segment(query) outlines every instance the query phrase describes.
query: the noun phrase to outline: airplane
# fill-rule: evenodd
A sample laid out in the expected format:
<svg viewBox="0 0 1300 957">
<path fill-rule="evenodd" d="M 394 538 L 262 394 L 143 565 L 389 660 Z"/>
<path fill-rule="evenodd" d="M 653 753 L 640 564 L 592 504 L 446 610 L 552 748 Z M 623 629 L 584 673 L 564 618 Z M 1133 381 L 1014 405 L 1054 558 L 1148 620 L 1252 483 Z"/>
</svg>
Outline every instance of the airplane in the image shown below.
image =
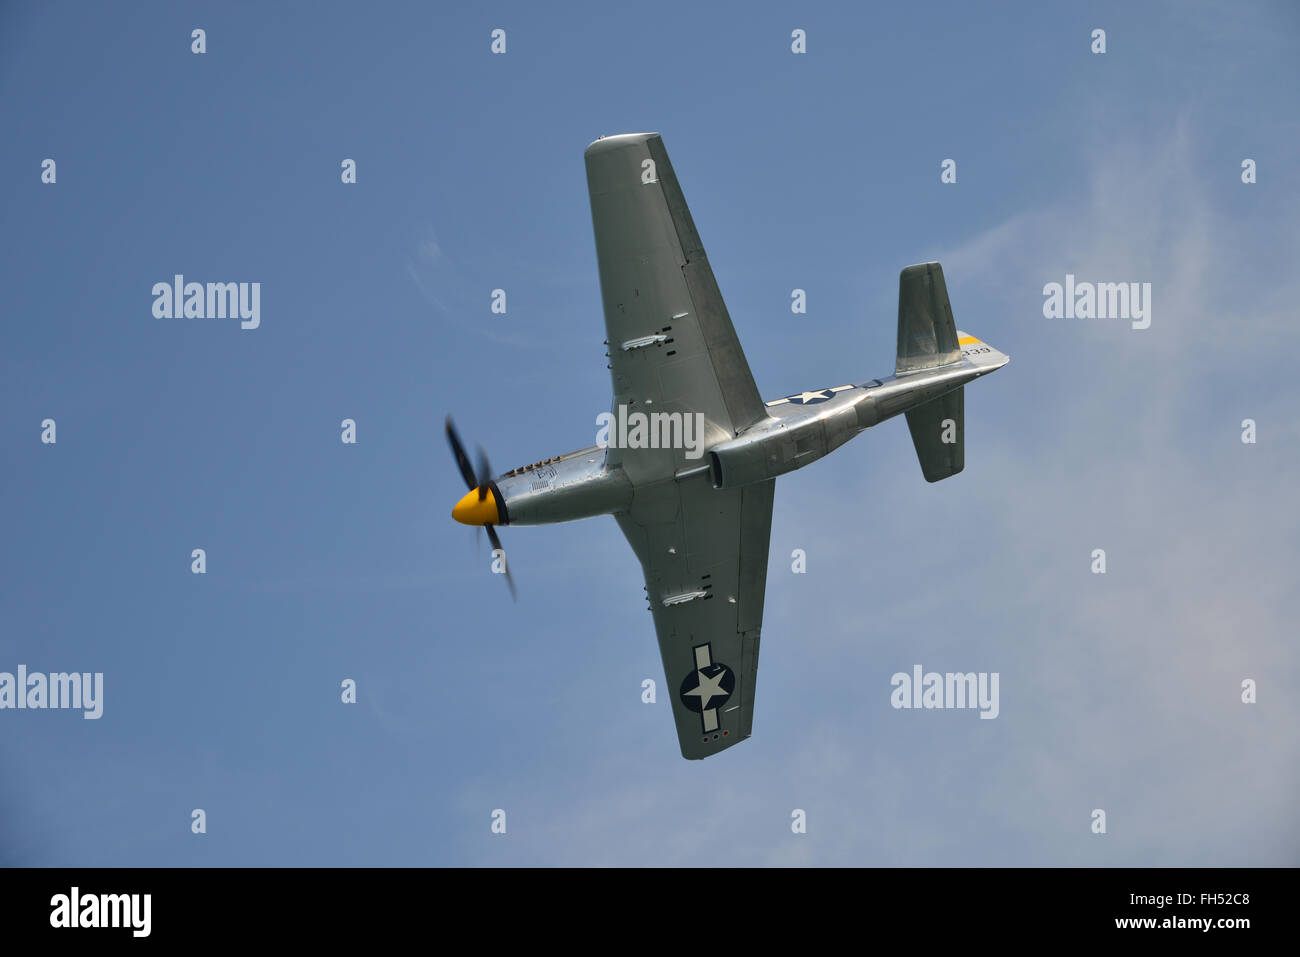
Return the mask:
<svg viewBox="0 0 1300 957">
<path fill-rule="evenodd" d="M 864 430 L 900 414 L 905 415 L 924 478 L 934 483 L 964 470 L 964 385 L 1005 365 L 1010 357 L 956 329 L 940 263 L 908 265 L 900 275 L 896 366 L 889 376 L 762 401 L 661 137 L 657 132 L 602 136 L 586 148 L 585 159 L 613 388 L 607 440 L 494 476 L 480 447 L 476 473 L 449 415 L 446 433 L 468 492 L 452 509 L 456 522 L 485 527 L 494 550 L 502 547 L 494 527 L 547 524 L 612 514 L 642 565 L 683 758 L 702 760 L 751 736 L 775 479 L 825 456 Z M 616 436 L 638 414 L 651 426 Z"/>
</svg>

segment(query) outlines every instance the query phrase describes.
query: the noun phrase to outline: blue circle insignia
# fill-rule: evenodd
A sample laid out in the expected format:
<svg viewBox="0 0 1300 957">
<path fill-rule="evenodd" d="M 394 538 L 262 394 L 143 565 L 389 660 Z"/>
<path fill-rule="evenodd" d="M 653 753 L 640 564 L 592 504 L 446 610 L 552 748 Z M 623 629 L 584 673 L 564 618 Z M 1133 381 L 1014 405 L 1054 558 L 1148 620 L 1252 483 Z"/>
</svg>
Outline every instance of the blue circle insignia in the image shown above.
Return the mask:
<svg viewBox="0 0 1300 957">
<path fill-rule="evenodd" d="M 693 712 L 700 713 L 708 709 L 721 707 L 730 697 L 734 689 L 735 679 L 734 672 L 723 663 L 713 663 L 702 668 L 691 671 L 682 682 L 679 694 L 684 705 Z"/>
</svg>

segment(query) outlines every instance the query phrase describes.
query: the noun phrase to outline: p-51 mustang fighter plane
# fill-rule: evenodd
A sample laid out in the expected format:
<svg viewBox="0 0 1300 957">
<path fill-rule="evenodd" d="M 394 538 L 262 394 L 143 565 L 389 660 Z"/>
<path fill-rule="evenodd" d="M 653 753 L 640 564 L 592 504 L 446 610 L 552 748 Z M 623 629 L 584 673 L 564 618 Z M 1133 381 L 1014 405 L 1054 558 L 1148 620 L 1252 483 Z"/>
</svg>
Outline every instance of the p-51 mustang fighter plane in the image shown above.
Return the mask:
<svg viewBox="0 0 1300 957">
<path fill-rule="evenodd" d="M 640 420 L 625 441 L 610 441 L 493 476 L 483 455 L 477 475 L 450 421 L 448 439 L 470 490 L 451 512 L 463 524 L 486 526 L 494 549 L 501 546 L 493 526 L 547 524 L 612 513 L 643 567 L 682 753 L 688 760 L 709 757 L 751 735 L 775 478 L 812 463 L 879 421 L 905 414 L 924 477 L 932 483 L 961 472 L 964 466 L 963 386 L 1009 362 L 1007 356 L 955 328 L 940 264 L 909 265 L 900 275 L 896 370 L 887 377 L 762 402 L 660 135 L 642 133 L 603 137 L 586 148 L 585 158 L 613 383 L 613 424 Z M 698 424 L 695 440 L 687 444 L 683 424 Z"/>
</svg>

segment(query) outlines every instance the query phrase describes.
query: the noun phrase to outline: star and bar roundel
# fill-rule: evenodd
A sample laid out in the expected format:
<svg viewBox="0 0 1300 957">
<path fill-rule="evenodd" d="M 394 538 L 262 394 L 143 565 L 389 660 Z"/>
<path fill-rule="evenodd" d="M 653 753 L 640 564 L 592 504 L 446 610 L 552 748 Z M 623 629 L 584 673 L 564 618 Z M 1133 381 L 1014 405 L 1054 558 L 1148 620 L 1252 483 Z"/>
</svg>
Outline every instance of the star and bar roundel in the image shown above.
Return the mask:
<svg viewBox="0 0 1300 957">
<path fill-rule="evenodd" d="M 806 405 L 815 404 L 829 400 L 836 394 L 853 388 L 852 384 L 827 389 L 808 391 L 765 403 L 769 407 L 784 404 L 793 404 Z"/>
<path fill-rule="evenodd" d="M 729 699 L 734 690 L 735 676 L 733 670 L 721 662 L 713 662 L 709 642 L 693 647 L 696 668 L 685 677 L 680 687 L 679 696 L 686 708 L 701 715 L 702 728 L 705 733 L 716 731 L 719 726 L 718 711 Z"/>
</svg>

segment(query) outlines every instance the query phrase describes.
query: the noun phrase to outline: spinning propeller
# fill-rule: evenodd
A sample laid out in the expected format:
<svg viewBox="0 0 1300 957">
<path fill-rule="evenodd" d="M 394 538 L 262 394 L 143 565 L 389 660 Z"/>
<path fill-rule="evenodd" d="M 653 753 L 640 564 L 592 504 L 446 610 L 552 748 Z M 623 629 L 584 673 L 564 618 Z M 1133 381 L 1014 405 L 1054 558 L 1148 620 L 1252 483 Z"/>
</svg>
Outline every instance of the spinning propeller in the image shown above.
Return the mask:
<svg viewBox="0 0 1300 957">
<path fill-rule="evenodd" d="M 500 512 L 496 496 L 491 486 L 492 469 L 482 446 L 478 447 L 478 469 L 476 473 L 449 415 L 446 420 L 446 434 L 460 472 L 470 490 L 453 508 L 452 518 L 464 524 L 484 527 L 494 550 L 500 550 L 504 560 L 504 550 L 494 527 L 500 521 Z M 513 599 L 518 599 L 507 560 L 505 566 L 505 577 Z"/>
</svg>

